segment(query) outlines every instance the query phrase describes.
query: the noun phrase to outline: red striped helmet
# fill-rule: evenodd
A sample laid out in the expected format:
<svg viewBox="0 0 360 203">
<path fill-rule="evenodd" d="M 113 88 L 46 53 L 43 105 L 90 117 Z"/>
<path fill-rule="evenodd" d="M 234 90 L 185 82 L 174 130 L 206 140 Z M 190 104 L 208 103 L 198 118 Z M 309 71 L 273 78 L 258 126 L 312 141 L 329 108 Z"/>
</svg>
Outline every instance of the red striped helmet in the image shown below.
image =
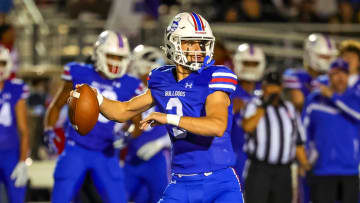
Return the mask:
<svg viewBox="0 0 360 203">
<path fill-rule="evenodd" d="M 179 64 L 193 71 L 199 70 L 203 65 L 204 61 L 187 61 L 187 54 L 192 54 L 199 55 L 208 56 L 208 60 L 206 63 L 212 60 L 213 56 L 215 38 L 213 34 L 209 24 L 203 17 L 198 14 L 191 12 L 193 13 L 181 13 L 175 16 L 170 23 L 167 28 L 165 32 L 164 38 L 164 42 L 165 46 L 163 48 L 167 57 L 172 61 L 177 64 Z M 192 40 L 201 42 L 201 51 L 185 51 L 181 49 L 181 41 L 185 41 Z"/>
</svg>

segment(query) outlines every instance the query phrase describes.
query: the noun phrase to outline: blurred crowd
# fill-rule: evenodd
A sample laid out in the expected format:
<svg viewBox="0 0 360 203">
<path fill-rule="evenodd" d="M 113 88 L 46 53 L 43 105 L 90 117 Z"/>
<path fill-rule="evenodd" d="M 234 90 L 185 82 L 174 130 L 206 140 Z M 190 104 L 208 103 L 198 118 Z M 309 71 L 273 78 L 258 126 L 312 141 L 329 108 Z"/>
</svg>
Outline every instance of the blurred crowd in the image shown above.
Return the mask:
<svg viewBox="0 0 360 203">
<path fill-rule="evenodd" d="M 360 17 L 359 9 L 360 1 L 356 0 L 223 0 L 219 1 L 211 0 L 199 0 L 194 2 L 177 0 L 138 0 L 132 9 L 134 12 L 142 12 L 146 13 L 146 20 L 152 20 L 157 19 L 159 15 L 163 15 L 171 12 L 171 10 L 180 8 L 187 4 L 196 4 L 200 10 L 203 9 L 209 19 L 213 21 L 234 23 L 235 22 L 288 22 L 311 23 L 339 23 L 343 24 L 350 23 L 360 23 Z M 45 0 L 34 0 L 40 6 L 46 6 L 50 4 L 56 4 L 58 12 L 66 13 L 71 18 L 77 18 L 84 13 L 90 13 L 102 19 L 107 19 L 111 10 L 118 2 L 126 5 L 126 1 L 118 0 L 114 1 L 108 0 L 74 0 L 70 1 L 60 0 L 55 1 Z M 3 0 L 0 6 L 0 25 L 4 20 L 6 15 L 10 12 L 14 5 L 13 0 Z"/>
<path fill-rule="evenodd" d="M 217 6 L 215 19 L 218 21 L 229 22 L 287 22 L 310 23 L 359 23 L 359 1 L 355 0 L 351 1 L 343 0 L 288 0 L 248 0 L 236 1 L 226 0 L 224 1 L 215 1 Z"/>
</svg>

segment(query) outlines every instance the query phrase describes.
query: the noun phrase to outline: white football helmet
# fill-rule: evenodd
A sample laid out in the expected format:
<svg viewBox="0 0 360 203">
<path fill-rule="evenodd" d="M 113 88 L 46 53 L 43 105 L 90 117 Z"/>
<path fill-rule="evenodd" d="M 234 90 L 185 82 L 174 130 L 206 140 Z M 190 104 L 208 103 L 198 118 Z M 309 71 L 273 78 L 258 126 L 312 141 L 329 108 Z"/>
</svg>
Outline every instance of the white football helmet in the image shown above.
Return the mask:
<svg viewBox="0 0 360 203">
<path fill-rule="evenodd" d="M 3 81 L 9 78 L 13 64 L 12 60 L 11 55 L 8 49 L 2 46 L 0 46 L 0 81 Z"/>
<path fill-rule="evenodd" d="M 263 50 L 259 47 L 246 43 L 239 45 L 233 60 L 234 66 L 234 71 L 240 80 L 253 81 L 260 81 L 263 76 L 266 64 L 266 59 Z"/>
<path fill-rule="evenodd" d="M 93 59 L 95 62 L 97 72 L 98 70 L 105 74 L 105 76 L 111 79 L 122 77 L 125 74 L 130 61 L 130 50 L 128 41 L 127 37 L 121 34 L 108 30 L 106 30 L 100 34 L 97 40 L 94 45 L 94 50 Z M 110 59 L 107 58 L 107 54 L 115 55 L 123 57 L 121 61 Z"/>
<path fill-rule="evenodd" d="M 210 57 L 204 62 L 208 63 L 212 60 L 213 56 L 215 38 L 213 34 L 209 24 L 203 17 L 198 14 L 191 12 L 193 13 L 181 13 L 175 16 L 168 26 L 165 32 L 164 38 L 164 42 L 165 46 L 161 48 L 165 51 L 166 56 L 172 61 L 177 64 L 179 64 L 193 71 L 199 70 L 203 65 L 204 61 L 196 61 L 194 62 L 188 61 L 186 56 L 189 54 L 194 54 L 196 59 L 196 56 L 201 55 Z M 183 51 L 181 48 L 181 40 L 191 40 L 202 41 L 202 51 Z"/>
<path fill-rule="evenodd" d="M 163 52 L 159 49 L 154 47 L 141 45 L 139 45 L 134 48 L 132 54 L 130 66 L 128 72 L 138 77 L 141 77 L 142 75 L 146 75 L 154 68 L 156 68 L 165 65 L 165 58 Z"/>
<path fill-rule="evenodd" d="M 314 33 L 315 34 L 311 34 L 305 39 L 304 44 L 304 50 L 303 61 L 305 68 L 311 68 L 316 71 L 322 73 L 326 73 L 329 69 L 330 63 L 336 58 L 337 54 L 337 49 L 335 41 L 328 36 L 322 34 Z"/>
</svg>

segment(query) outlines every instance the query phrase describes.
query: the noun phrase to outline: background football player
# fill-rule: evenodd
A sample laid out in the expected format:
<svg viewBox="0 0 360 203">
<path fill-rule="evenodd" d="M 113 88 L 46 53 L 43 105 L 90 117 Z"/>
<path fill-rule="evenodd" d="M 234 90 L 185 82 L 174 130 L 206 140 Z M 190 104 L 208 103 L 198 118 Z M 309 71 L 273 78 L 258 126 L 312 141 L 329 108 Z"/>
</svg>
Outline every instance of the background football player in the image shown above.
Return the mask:
<svg viewBox="0 0 360 203">
<path fill-rule="evenodd" d="M 124 168 L 125 176 L 125 186 L 129 195 L 129 199 L 137 203 L 157 202 L 161 197 L 168 183 L 169 169 L 168 165 L 169 161 L 169 156 L 170 140 L 166 130 L 165 126 L 157 126 L 144 131 L 143 131 L 141 135 L 128 141 L 127 155 L 125 159 L 125 164 Z M 161 66 L 165 64 L 165 59 L 161 50 L 157 48 L 143 45 L 139 45 L 132 51 L 132 61 L 129 67 L 129 72 L 135 75 L 142 80 L 143 83 L 146 84 L 148 75 L 152 68 Z M 152 112 L 159 110 L 154 107 L 141 114 L 144 118 Z M 156 173 L 152 173 L 149 171 L 156 171 Z"/>
<path fill-rule="evenodd" d="M 336 57 L 338 52 L 337 51 L 336 43 L 333 39 L 326 35 L 315 33 L 308 36 L 304 41 L 304 48 L 303 61 L 304 69 L 289 69 L 285 71 L 283 76 L 284 82 L 283 83 L 285 89 L 289 90 L 290 101 L 294 104 L 298 112 L 301 112 L 305 101 L 308 95 L 314 90 L 319 87 L 320 83 L 327 84 L 327 75 L 325 75 L 329 69 L 331 63 Z M 306 203 L 310 201 L 309 196 L 309 189 L 306 182 L 306 178 L 301 178 L 299 181 L 299 185 L 298 189 L 301 194 L 298 196 L 304 200 L 299 200 Z M 313 158 L 314 154 L 312 154 L 312 150 L 308 150 L 310 162 Z M 300 173 L 304 173 L 305 169 L 299 168 Z"/>
<path fill-rule="evenodd" d="M 174 17 L 165 31 L 164 42 L 165 55 L 176 65 L 160 67 L 151 71 L 148 82 L 149 88 L 145 93 L 129 101 L 123 102 L 106 99 L 98 92 L 98 97 L 101 113 L 109 119 L 122 122 L 149 109 L 155 105 L 159 106 L 160 112 L 153 112 L 140 122 L 142 129 L 159 124 L 166 124 L 172 143 L 172 179 L 165 191 L 161 202 L 243 202 L 239 181 L 234 170 L 230 168 L 234 163 L 234 153 L 232 149 L 230 134 L 232 118 L 232 106 L 231 97 L 236 88 L 237 77 L 231 70 L 223 66 L 213 66 L 212 58 L 215 38 L 212 33 L 209 23 L 202 17 L 195 13 L 180 13 Z"/>
<path fill-rule="evenodd" d="M 290 99 L 300 113 L 306 97 L 317 85 L 318 83 L 317 77 L 321 75 L 326 74 L 329 68 L 331 62 L 336 58 L 337 54 L 337 48 L 334 40 L 328 36 L 321 34 L 315 33 L 309 35 L 304 41 L 304 50 L 303 61 L 304 69 L 289 69 L 285 71 L 284 76 L 284 87 L 290 90 Z"/>
<path fill-rule="evenodd" d="M 97 189 L 105 202 L 126 202 L 124 185 L 123 178 L 124 180 L 123 172 L 119 165 L 118 158 L 113 147 L 115 122 L 110 121 L 104 117 L 100 115 L 97 123 L 90 133 L 85 136 L 80 136 L 71 125 L 66 129 L 67 139 L 65 148 L 57 161 L 54 176 L 55 182 L 52 195 L 52 202 L 70 202 L 80 187 L 87 173 L 90 173 Z M 50 143 L 56 139 L 56 135 L 53 131 L 53 127 L 58 119 L 60 109 L 66 104 L 70 92 L 76 85 L 85 83 L 91 85 L 108 98 L 116 99 L 124 101 L 129 99 L 136 95 L 141 93 L 144 88 L 140 80 L 125 74 L 130 60 L 130 51 L 127 38 L 121 34 L 110 31 L 104 31 L 99 36 L 94 46 L 94 51 L 93 58 L 94 64 L 76 63 L 77 62 L 70 63 L 65 67 L 62 77 L 65 81 L 63 85 L 49 107 L 45 120 L 46 134 Z M 134 123 L 138 123 L 140 117 L 133 119 Z M 134 134 L 139 133 L 136 129 Z"/>
<path fill-rule="evenodd" d="M 264 72 L 266 64 L 266 59 L 263 50 L 259 47 L 252 45 L 253 44 L 244 43 L 239 46 L 233 59 L 235 68 L 234 67 L 234 71 L 238 78 L 238 84 L 234 96 L 233 100 L 234 106 L 234 116 L 232 129 L 231 134 L 232 141 L 234 150 L 236 154 L 236 163 L 234 167 L 240 177 L 241 183 L 244 184 L 242 175 L 246 159 L 246 153 L 243 151 L 244 137 L 245 134 L 242 128 L 243 110 L 245 106 L 255 95 L 255 91 L 258 87 L 258 82 L 262 79 Z"/>
<path fill-rule="evenodd" d="M 0 46 L 0 160 L 0 182 L 3 182 L 6 188 L 9 202 L 25 202 L 25 187 L 27 183 L 28 177 L 27 167 L 24 160 L 27 158 L 29 146 L 29 131 L 27 123 L 27 114 L 26 99 L 29 93 L 28 88 L 20 79 L 13 79 L 9 80 L 12 68 L 12 61 L 10 53 L 8 49 Z"/>
</svg>

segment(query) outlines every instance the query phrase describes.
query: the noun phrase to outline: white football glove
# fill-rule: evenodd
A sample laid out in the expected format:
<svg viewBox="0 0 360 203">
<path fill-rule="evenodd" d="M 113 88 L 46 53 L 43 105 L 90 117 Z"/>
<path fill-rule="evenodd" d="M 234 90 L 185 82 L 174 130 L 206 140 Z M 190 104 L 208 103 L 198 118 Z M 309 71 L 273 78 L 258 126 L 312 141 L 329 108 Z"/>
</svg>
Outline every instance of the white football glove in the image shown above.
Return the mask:
<svg viewBox="0 0 360 203">
<path fill-rule="evenodd" d="M 171 142 L 169 137 L 170 136 L 166 134 L 166 135 L 155 140 L 149 142 L 143 145 L 136 153 L 138 157 L 146 161 L 150 159 L 161 150 L 166 147 L 170 147 L 171 146 Z"/>
<path fill-rule="evenodd" d="M 18 187 L 22 187 L 26 186 L 28 179 L 28 170 L 26 165 L 24 161 L 19 161 L 16 166 L 11 175 L 11 179 L 14 180 L 15 180 L 15 186 Z"/>
</svg>

